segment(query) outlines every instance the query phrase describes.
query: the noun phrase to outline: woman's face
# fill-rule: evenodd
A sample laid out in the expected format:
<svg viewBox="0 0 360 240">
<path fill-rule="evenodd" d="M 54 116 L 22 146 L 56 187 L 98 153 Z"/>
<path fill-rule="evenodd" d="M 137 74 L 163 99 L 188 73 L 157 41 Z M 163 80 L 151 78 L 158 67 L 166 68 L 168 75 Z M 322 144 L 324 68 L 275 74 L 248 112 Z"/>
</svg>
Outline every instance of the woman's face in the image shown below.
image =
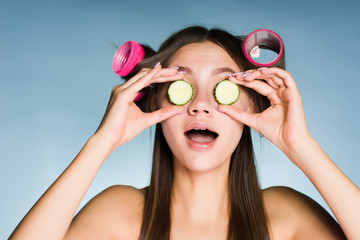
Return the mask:
<svg viewBox="0 0 360 240">
<path fill-rule="evenodd" d="M 218 104 L 214 97 L 213 91 L 217 83 L 222 80 L 228 78 L 228 75 L 240 71 L 240 69 L 230 56 L 220 46 L 208 41 L 201 43 L 193 43 L 180 48 L 171 58 L 169 62 L 169 67 L 176 66 L 185 71 L 184 80 L 188 82 L 192 85 L 194 90 L 193 97 L 185 106 L 188 111 L 184 114 L 177 115 L 162 122 L 162 129 L 166 140 L 174 156 L 174 162 L 175 166 L 182 166 L 189 170 L 202 172 L 211 170 L 221 166 L 228 166 L 231 156 L 237 145 L 241 137 L 244 125 L 225 114 L 217 111 Z M 244 111 L 250 111 L 251 107 L 251 101 L 247 93 L 240 87 L 240 97 L 233 105 Z M 165 107 L 172 104 L 167 95 L 167 85 L 160 90 L 159 107 Z"/>
</svg>

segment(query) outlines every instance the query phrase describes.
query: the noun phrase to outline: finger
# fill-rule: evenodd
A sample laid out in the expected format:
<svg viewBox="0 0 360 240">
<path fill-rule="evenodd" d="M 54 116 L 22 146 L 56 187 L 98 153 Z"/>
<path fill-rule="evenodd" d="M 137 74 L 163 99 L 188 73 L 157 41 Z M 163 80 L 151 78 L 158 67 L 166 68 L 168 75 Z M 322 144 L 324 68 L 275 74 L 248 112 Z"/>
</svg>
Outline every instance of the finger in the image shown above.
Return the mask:
<svg viewBox="0 0 360 240">
<path fill-rule="evenodd" d="M 280 91 L 275 95 L 278 99 L 281 95 L 281 98 L 287 99 L 289 101 L 300 101 L 301 103 L 301 97 L 298 89 L 296 85 L 295 81 L 290 73 L 282 69 L 274 67 L 275 68 L 262 69 L 261 71 L 263 76 L 270 76 L 271 79 L 279 85 Z"/>
<path fill-rule="evenodd" d="M 183 74 L 178 72 L 178 70 L 174 68 L 161 68 L 161 70 L 152 78 L 154 79 L 158 79 L 170 77 L 170 78 L 176 76 L 183 76 Z M 135 79 L 135 81 L 130 82 L 131 84 L 135 82 L 136 81 L 138 81 L 141 77 L 137 79 Z M 147 71 L 148 73 L 151 69 Z"/>
<path fill-rule="evenodd" d="M 161 83 L 173 81 L 177 80 L 182 79 L 184 78 L 184 74 L 182 73 L 178 73 L 176 74 L 171 76 L 161 77 L 150 79 L 149 84 L 156 83 Z"/>
<path fill-rule="evenodd" d="M 275 79 L 271 76 L 267 76 L 262 74 L 260 70 L 251 70 L 242 75 L 237 77 L 237 79 L 242 79 L 246 81 L 252 81 L 255 79 L 265 80 L 268 84 L 276 90 L 277 89 L 283 85 L 282 81 Z"/>
<path fill-rule="evenodd" d="M 184 113 L 186 112 L 184 107 L 182 106 L 170 106 L 168 107 L 162 108 L 153 112 L 149 113 L 146 113 L 147 117 L 146 123 L 146 127 L 149 127 L 157 123 L 165 120 L 169 118 L 178 114 Z"/>
<path fill-rule="evenodd" d="M 274 91 L 270 93 L 267 97 L 270 102 L 270 103 L 272 106 L 277 105 L 283 103 L 282 99 L 278 96 L 282 94 L 282 93 L 277 92 L 279 91 Z"/>
<path fill-rule="evenodd" d="M 182 79 L 185 75 L 182 73 L 178 73 L 172 76 L 168 77 L 162 77 L 154 78 L 156 75 L 160 70 L 160 66 L 157 67 L 147 72 L 145 71 L 136 76 L 142 75 L 142 77 L 138 79 L 134 77 L 131 82 L 130 83 L 126 82 L 125 85 L 126 83 L 127 88 L 124 87 L 124 84 L 115 86 L 113 89 L 112 94 L 110 105 L 111 105 L 116 101 L 118 100 L 115 99 L 120 99 L 116 96 L 121 96 L 121 98 L 128 102 L 133 102 L 133 101 L 139 93 L 139 91 L 152 83 L 159 82 L 157 83 L 162 82 L 173 81 L 178 79 Z M 177 69 L 167 69 L 170 70 L 176 73 Z M 131 86 L 130 84 L 132 82 Z"/>
<path fill-rule="evenodd" d="M 279 85 L 276 83 L 275 82 L 272 78 L 268 77 L 260 77 L 262 78 L 257 80 L 262 80 L 267 82 L 267 84 L 271 86 L 274 90 L 279 89 Z"/>
<path fill-rule="evenodd" d="M 241 74 L 237 74 L 236 77 L 237 79 L 241 79 L 245 80 L 247 76 L 251 75 L 255 70 L 251 69 L 252 70 L 248 70 Z"/>
<path fill-rule="evenodd" d="M 220 105 L 219 104 L 218 109 L 228 115 L 232 118 L 256 130 L 256 124 L 257 114 L 253 114 L 243 111 L 240 109 L 234 106 L 230 105 Z"/>
<path fill-rule="evenodd" d="M 297 88 L 295 81 L 290 73 L 288 71 L 278 68 L 274 67 L 272 68 L 262 69 L 261 72 L 264 75 L 272 75 L 280 79 L 286 87 L 291 88 Z"/>
<path fill-rule="evenodd" d="M 171 76 L 177 73 L 178 73 L 179 69 L 178 71 L 178 68 L 172 67 L 170 68 L 162 68 L 160 72 L 155 76 L 155 78 L 160 77 L 162 77 Z"/>
<path fill-rule="evenodd" d="M 123 84 L 123 88 L 127 88 L 135 82 L 137 81 L 148 73 L 153 69 L 145 68 L 140 71 L 140 72 L 130 79 Z M 153 77 L 156 78 L 165 77 L 169 77 L 174 75 L 177 74 L 178 70 L 175 68 L 161 68 L 161 70 Z M 156 66 L 159 67 L 161 66 Z"/>
<path fill-rule="evenodd" d="M 278 89 L 274 89 L 273 87 L 268 84 L 268 81 L 264 82 L 264 81 L 259 79 L 255 79 L 251 81 L 239 80 L 235 79 L 235 81 L 234 82 L 238 84 L 249 88 L 254 90 L 260 94 L 268 98 L 268 99 L 272 105 L 279 104 L 281 103 L 281 101 L 277 92 L 280 91 L 280 94 L 279 92 L 280 95 L 282 91 Z"/>
<path fill-rule="evenodd" d="M 138 73 L 123 84 L 122 87 L 123 88 L 125 89 L 132 85 L 132 84 L 148 74 L 152 73 L 152 75 L 155 75 L 161 68 L 160 63 L 159 65 L 151 69 L 147 68 L 141 69 Z M 156 71 L 156 73 L 153 72 Z"/>
<path fill-rule="evenodd" d="M 125 89 L 127 88 L 136 81 L 142 77 L 149 73 L 150 69 L 142 69 L 142 70 L 138 72 L 138 73 L 128 80 L 124 82 L 121 86 L 121 87 Z"/>
<path fill-rule="evenodd" d="M 256 79 L 252 81 L 239 80 L 235 78 L 232 77 L 228 79 L 232 81 L 235 83 L 246 87 L 254 90 L 260 94 L 264 96 L 268 96 L 270 93 L 274 91 L 274 88 L 265 82 L 261 81 L 263 80 Z"/>
<path fill-rule="evenodd" d="M 262 74 L 259 76 L 270 84 L 276 89 L 283 87 L 285 87 L 284 81 L 282 79 L 275 75 L 266 75 Z"/>
<path fill-rule="evenodd" d="M 126 101 L 132 102 L 136 97 L 141 89 L 145 88 L 144 87 L 143 85 L 144 80 L 148 81 L 152 78 L 161 70 L 161 66 L 159 64 L 158 66 L 152 69 L 148 72 L 145 71 L 136 75 L 132 78 L 129 81 L 125 86 L 127 86 L 126 89 L 123 85 L 115 91 L 119 92 L 117 93 L 121 92 L 122 96 L 126 99 Z M 143 77 L 138 78 L 139 75 Z M 146 72 L 143 76 L 142 74 L 145 72 Z M 139 84 L 140 81 L 142 84 Z"/>
<path fill-rule="evenodd" d="M 153 72 L 153 71 L 162 66 L 157 66 L 159 67 L 155 68 L 141 78 L 136 81 L 131 85 L 127 88 L 130 89 L 132 90 L 130 91 L 137 91 L 137 92 L 144 88 L 153 83 L 159 83 L 173 81 L 178 79 L 182 79 L 184 77 L 184 73 L 178 72 L 180 73 L 176 73 L 177 72 L 176 69 L 172 69 L 173 71 L 175 70 L 175 74 L 171 76 L 167 76 L 157 77 L 155 76 L 160 72 L 159 68 L 158 70 Z"/>
</svg>

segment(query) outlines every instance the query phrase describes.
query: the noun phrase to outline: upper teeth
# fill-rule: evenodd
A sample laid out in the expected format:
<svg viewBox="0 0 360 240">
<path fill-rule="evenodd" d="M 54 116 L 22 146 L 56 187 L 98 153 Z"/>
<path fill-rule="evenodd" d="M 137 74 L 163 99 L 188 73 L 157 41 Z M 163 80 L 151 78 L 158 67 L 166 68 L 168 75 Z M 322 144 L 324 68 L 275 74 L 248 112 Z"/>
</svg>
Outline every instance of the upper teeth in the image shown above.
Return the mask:
<svg viewBox="0 0 360 240">
<path fill-rule="evenodd" d="M 196 128 L 193 130 L 207 130 L 204 128 L 205 129 Z"/>
</svg>

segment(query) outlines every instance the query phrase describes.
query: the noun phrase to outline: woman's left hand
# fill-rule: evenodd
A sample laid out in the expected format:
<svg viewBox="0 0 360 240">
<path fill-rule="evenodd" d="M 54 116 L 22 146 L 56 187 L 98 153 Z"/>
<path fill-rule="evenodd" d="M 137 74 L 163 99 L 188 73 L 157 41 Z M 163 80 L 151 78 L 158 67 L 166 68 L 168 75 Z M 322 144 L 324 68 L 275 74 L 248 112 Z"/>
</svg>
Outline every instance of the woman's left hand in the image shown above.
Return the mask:
<svg viewBox="0 0 360 240">
<path fill-rule="evenodd" d="M 249 74 L 228 78 L 233 82 L 255 90 L 269 99 L 271 106 L 260 113 L 251 113 L 245 112 L 234 106 L 228 105 L 219 105 L 218 109 L 224 112 L 233 118 L 245 124 L 259 132 L 280 148 L 289 158 L 292 162 L 300 168 L 318 190 L 330 208 L 348 239 L 360 239 L 360 233 L 357 220 L 360 213 L 360 190 L 332 161 L 320 146 L 311 136 L 307 128 L 303 106 L 300 94 L 294 80 L 289 72 L 278 68 L 269 68 L 258 70 L 248 70 Z M 323 217 L 319 218 L 319 211 L 309 211 L 313 216 L 308 215 L 306 221 L 320 221 L 325 224 L 329 224 L 329 229 L 334 229 L 334 225 Z"/>
<path fill-rule="evenodd" d="M 249 126 L 264 136 L 286 153 L 288 151 L 294 148 L 300 141 L 305 141 L 311 137 L 308 131 L 300 93 L 293 78 L 290 73 L 282 69 L 273 67 L 275 68 L 267 68 L 256 70 L 250 70 L 245 74 L 228 78 L 232 81 L 238 84 L 252 89 L 265 96 L 269 99 L 271 106 L 262 112 L 258 113 L 251 113 L 245 112 L 234 106 L 228 105 L 219 105 L 218 109 L 224 112 L 233 118 Z"/>
</svg>

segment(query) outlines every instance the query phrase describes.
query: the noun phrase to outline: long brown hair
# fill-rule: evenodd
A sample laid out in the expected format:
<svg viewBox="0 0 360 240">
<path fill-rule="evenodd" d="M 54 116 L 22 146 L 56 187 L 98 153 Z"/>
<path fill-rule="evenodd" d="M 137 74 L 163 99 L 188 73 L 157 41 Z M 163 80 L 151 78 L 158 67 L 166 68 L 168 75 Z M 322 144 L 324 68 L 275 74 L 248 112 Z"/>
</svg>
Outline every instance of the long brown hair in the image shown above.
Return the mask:
<svg viewBox="0 0 360 240">
<path fill-rule="evenodd" d="M 231 157 L 228 186 L 229 196 L 229 218 L 227 236 L 227 240 L 244 239 L 257 239 L 261 240 L 270 239 L 266 212 L 264 207 L 262 191 L 259 186 L 250 129 L 248 126 L 244 126 L 243 133 L 239 142 Z M 171 204 L 171 195 L 174 177 L 173 160 L 173 155 L 164 137 L 160 122 L 156 126 L 152 170 L 150 184 L 145 190 L 145 194 L 142 224 L 139 239 L 144 240 L 166 240 L 170 239 L 171 222 L 171 216 L 170 212 Z M 139 65 L 132 75 L 139 69 L 146 67 L 151 67 L 157 62 L 161 62 L 165 68 L 171 56 L 181 47 L 191 43 L 197 43 L 206 41 L 210 41 L 222 47 L 233 59 L 243 71 L 250 69 L 258 68 L 246 60 L 242 51 L 242 45 L 243 37 L 236 37 L 223 30 L 217 29 L 213 29 L 209 30 L 203 27 L 197 26 L 183 29 L 169 37 L 161 46 L 157 53 L 152 51 L 148 55 Z M 145 97 L 138 104 L 143 110 L 148 112 L 152 110 L 153 97 L 157 94 L 160 85 L 156 85 L 144 89 Z M 269 101 L 264 97 L 250 89 L 247 89 L 256 106 L 257 111 L 262 111 L 269 106 Z M 277 67 L 285 68 L 284 59 L 284 54 L 282 59 L 276 63 Z"/>
</svg>

